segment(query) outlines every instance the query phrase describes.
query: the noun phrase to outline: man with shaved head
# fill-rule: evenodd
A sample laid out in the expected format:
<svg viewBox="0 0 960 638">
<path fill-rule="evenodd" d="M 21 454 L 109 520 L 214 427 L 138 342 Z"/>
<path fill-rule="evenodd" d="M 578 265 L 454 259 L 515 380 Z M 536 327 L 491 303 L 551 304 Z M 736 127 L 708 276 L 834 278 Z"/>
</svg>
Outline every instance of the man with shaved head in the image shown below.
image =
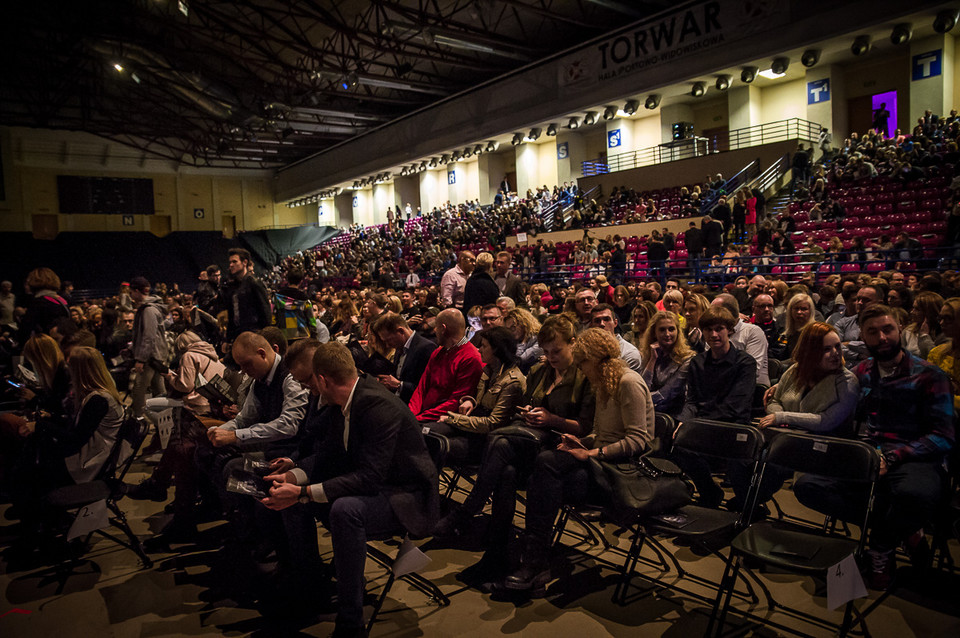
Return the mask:
<svg viewBox="0 0 960 638">
<path fill-rule="evenodd" d="M 441 280 L 440 290 L 442 304 L 446 307 L 462 307 L 467 280 L 473 271 L 476 263 L 476 256 L 471 251 L 461 251 L 458 256 L 458 261 L 456 265 L 445 272 Z"/>
<path fill-rule="evenodd" d="M 482 364 L 478 349 L 467 341 L 465 334 L 466 327 L 463 315 L 457 310 L 448 308 L 437 315 L 436 330 L 438 347 L 430 357 L 427 366 L 409 403 L 410 409 L 420 422 L 436 422 L 449 411 L 456 411 L 460 397 L 474 393 L 481 374 Z"/>
</svg>

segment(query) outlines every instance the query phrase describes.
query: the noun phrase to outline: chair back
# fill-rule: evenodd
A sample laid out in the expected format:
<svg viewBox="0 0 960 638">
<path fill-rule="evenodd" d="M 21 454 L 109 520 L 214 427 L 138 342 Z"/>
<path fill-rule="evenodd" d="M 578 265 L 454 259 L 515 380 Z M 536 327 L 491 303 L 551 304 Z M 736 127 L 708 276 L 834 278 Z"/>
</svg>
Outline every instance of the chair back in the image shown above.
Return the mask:
<svg viewBox="0 0 960 638">
<path fill-rule="evenodd" d="M 881 458 L 875 449 L 863 441 L 830 437 L 789 431 L 777 431 L 769 443 L 766 458 L 767 463 L 785 469 L 845 481 L 861 483 L 871 483 L 877 479 Z"/>
<path fill-rule="evenodd" d="M 129 470 L 151 427 L 150 421 L 143 417 L 127 416 L 122 423 L 110 455 L 104 464 L 97 478 L 104 480 L 109 480 L 113 479 L 122 481 Z"/>
<path fill-rule="evenodd" d="M 752 417 L 755 418 L 759 418 L 765 415 L 766 413 L 763 403 L 763 398 L 770 386 L 762 383 L 758 383 L 755 388 L 751 411 Z"/>
<path fill-rule="evenodd" d="M 669 456 L 673 443 L 674 432 L 676 428 L 675 420 L 668 414 L 657 412 L 655 415 L 655 427 L 653 439 L 651 443 L 652 447 L 652 455 L 660 457 L 665 457 Z"/>
<path fill-rule="evenodd" d="M 757 461 L 764 447 L 764 440 L 759 429 L 751 425 L 732 424 L 708 419 L 690 419 L 683 422 L 681 427 L 676 432 L 672 447 L 707 456 L 731 460 Z"/>
</svg>

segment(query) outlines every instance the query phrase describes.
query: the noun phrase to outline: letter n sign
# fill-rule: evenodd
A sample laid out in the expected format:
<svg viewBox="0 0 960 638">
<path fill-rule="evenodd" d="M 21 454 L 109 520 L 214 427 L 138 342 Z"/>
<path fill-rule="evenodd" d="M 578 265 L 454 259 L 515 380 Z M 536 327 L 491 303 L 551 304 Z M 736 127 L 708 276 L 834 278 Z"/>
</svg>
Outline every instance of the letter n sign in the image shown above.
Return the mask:
<svg viewBox="0 0 960 638">
<path fill-rule="evenodd" d="M 830 83 L 829 79 L 821 79 L 807 83 L 808 105 L 819 104 L 830 100 Z"/>
<path fill-rule="evenodd" d="M 936 50 L 912 56 L 912 80 L 915 81 L 941 75 L 942 71 L 942 50 Z"/>
</svg>

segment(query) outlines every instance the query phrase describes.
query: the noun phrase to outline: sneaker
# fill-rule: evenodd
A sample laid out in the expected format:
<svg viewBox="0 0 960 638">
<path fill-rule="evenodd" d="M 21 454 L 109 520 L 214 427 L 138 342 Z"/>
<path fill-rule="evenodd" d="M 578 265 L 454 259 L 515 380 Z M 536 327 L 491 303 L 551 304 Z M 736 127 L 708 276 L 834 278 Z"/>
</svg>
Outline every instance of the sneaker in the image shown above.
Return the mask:
<svg viewBox="0 0 960 638">
<path fill-rule="evenodd" d="M 884 591 L 888 589 L 892 583 L 896 564 L 895 554 L 894 550 L 881 550 L 871 549 L 866 551 L 867 562 L 866 585 L 872 589 Z"/>
<path fill-rule="evenodd" d="M 125 492 L 126 496 L 135 500 L 149 500 L 157 502 L 164 502 L 167 498 L 167 487 L 161 485 L 152 477 L 142 480 L 138 485 L 134 486 L 127 485 Z"/>
</svg>

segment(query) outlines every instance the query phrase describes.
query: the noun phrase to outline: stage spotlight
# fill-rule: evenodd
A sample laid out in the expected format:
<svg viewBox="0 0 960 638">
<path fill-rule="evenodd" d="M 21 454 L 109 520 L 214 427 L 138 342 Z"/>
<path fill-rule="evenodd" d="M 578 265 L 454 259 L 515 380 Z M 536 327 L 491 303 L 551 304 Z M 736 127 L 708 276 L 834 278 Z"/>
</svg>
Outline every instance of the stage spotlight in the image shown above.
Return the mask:
<svg viewBox="0 0 960 638">
<path fill-rule="evenodd" d="M 556 123 L 552 123 L 547 126 L 546 134 L 549 136 L 556 136 L 558 131 L 558 126 Z"/>
<path fill-rule="evenodd" d="M 650 110 L 654 110 L 659 106 L 661 99 L 661 95 L 657 94 L 650 94 L 646 99 L 644 105 L 646 109 Z"/>
<path fill-rule="evenodd" d="M 486 148 L 486 152 L 494 152 L 498 150 L 499 145 L 500 144 L 494 141 L 490 141 L 489 143 L 488 141 Z"/>
<path fill-rule="evenodd" d="M 595 111 L 590 111 L 585 114 L 583 122 L 586 125 L 591 125 L 595 124 L 598 120 L 598 113 Z"/>
<path fill-rule="evenodd" d="M 481 155 L 484 151 L 483 145 L 482 144 L 478 144 L 474 146 L 473 150 L 473 154 L 476 155 Z"/>
<path fill-rule="evenodd" d="M 871 39 L 869 35 L 861 35 L 856 37 L 851 47 L 851 51 L 854 55 L 859 56 L 865 55 L 871 49 Z"/>
<path fill-rule="evenodd" d="M 956 26 L 958 18 L 958 11 L 954 9 L 946 9 L 938 13 L 933 25 L 934 30 L 938 33 L 945 33 L 950 31 Z"/>
<path fill-rule="evenodd" d="M 432 168 L 436 168 L 438 165 L 438 158 L 434 157 L 429 160 L 429 167 Z"/>
<path fill-rule="evenodd" d="M 890 40 L 893 45 L 901 45 L 910 41 L 912 37 L 912 24 L 908 23 L 901 23 L 896 25 L 895 25 L 891 33 Z"/>
<path fill-rule="evenodd" d="M 801 57 L 801 62 L 804 67 L 814 67 L 820 60 L 821 51 L 817 49 L 809 49 L 804 51 Z"/>
<path fill-rule="evenodd" d="M 568 128 L 573 129 L 577 129 L 580 127 L 581 123 L 580 119 L 577 117 L 571 117 L 568 123 Z"/>
<path fill-rule="evenodd" d="M 519 133 L 515 133 L 511 141 L 511 142 L 514 146 L 522 144 L 523 140 L 523 134 L 518 132 Z"/>
<path fill-rule="evenodd" d="M 706 86 L 704 82 L 695 82 L 692 87 L 690 93 L 693 97 L 698 98 L 703 96 L 706 92 Z"/>
<path fill-rule="evenodd" d="M 529 132 L 527 137 L 531 141 L 536 141 L 540 137 L 542 133 L 542 129 L 538 128 L 532 128 Z"/>
<path fill-rule="evenodd" d="M 473 155 L 473 151 L 472 147 L 466 147 L 462 152 L 461 156 L 464 158 L 468 158 L 472 156 Z"/>
<path fill-rule="evenodd" d="M 633 115 L 638 110 L 639 106 L 639 100 L 628 100 L 624 105 L 623 112 L 629 115 Z"/>
<path fill-rule="evenodd" d="M 617 106 L 606 106 L 603 112 L 602 116 L 604 120 L 609 120 L 613 119 L 616 115 L 617 111 Z"/>
<path fill-rule="evenodd" d="M 724 91 L 728 90 L 731 84 L 731 76 L 727 75 L 722 75 L 717 77 L 715 84 L 716 89 L 720 91 Z"/>
<path fill-rule="evenodd" d="M 759 72 L 759 68 L 754 66 L 748 67 L 743 67 L 741 74 L 741 81 L 747 84 L 752 83 L 756 78 Z"/>
<path fill-rule="evenodd" d="M 789 66 L 790 61 L 789 58 L 783 57 L 777 57 L 772 61 L 771 66 L 771 70 L 774 74 L 781 75 L 785 74 Z"/>
</svg>

